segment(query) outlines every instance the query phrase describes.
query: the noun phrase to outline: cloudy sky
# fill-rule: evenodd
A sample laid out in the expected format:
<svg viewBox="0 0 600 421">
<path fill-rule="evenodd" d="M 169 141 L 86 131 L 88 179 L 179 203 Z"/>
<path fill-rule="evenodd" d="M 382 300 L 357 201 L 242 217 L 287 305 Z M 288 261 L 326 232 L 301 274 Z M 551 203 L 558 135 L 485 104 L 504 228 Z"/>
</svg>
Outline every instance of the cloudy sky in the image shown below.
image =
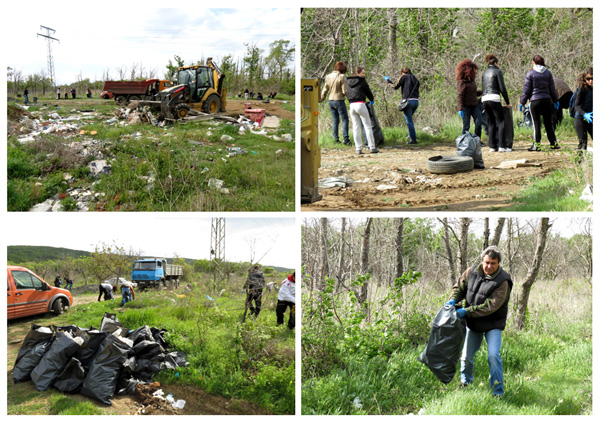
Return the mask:
<svg viewBox="0 0 600 421">
<path fill-rule="evenodd" d="M 204 2 L 169 3 L 152 1 L 130 2 L 108 0 L 96 3 L 63 1 L 59 2 L 44 2 L 33 0 L 26 2 L 10 2 L 4 10 L 3 29 L 5 41 L 2 48 L 6 65 L 22 72 L 24 76 L 47 71 L 48 39 L 36 35 L 49 33 L 40 26 L 51 27 L 55 31 L 49 34 L 60 41 L 52 43 L 56 79 L 59 84 L 74 82 L 78 79 L 102 80 L 106 71 L 113 79 L 118 76 L 117 68 L 130 68 L 134 65 L 154 70 L 157 77 L 164 77 L 165 65 L 177 55 L 190 64 L 211 55 L 219 65 L 221 58 L 229 54 L 241 60 L 246 52 L 245 43 L 256 44 L 267 56 L 270 43 L 280 39 L 289 40 L 295 45 L 298 26 L 299 9 L 246 8 L 210 9 L 203 7 Z M 175 5 L 182 4 L 186 8 L 158 8 L 167 4 Z M 18 37 L 18 42 L 6 42 L 7 37 Z M 236 1 L 235 4 L 252 5 Z"/>
<path fill-rule="evenodd" d="M 52 214 L 12 213 L 10 224 L 3 235 L 7 245 L 31 245 L 61 247 L 79 250 L 92 251 L 99 243 L 116 244 L 142 252 L 143 256 L 172 257 L 176 254 L 180 257 L 195 259 L 209 259 L 211 240 L 211 217 L 200 214 L 162 213 L 87 213 L 72 214 L 66 213 Z M 281 266 L 294 269 L 299 261 L 299 236 L 292 217 L 287 216 L 262 218 L 239 216 L 225 217 L 225 256 L 227 260 L 236 262 L 253 260 L 268 266 Z"/>
</svg>

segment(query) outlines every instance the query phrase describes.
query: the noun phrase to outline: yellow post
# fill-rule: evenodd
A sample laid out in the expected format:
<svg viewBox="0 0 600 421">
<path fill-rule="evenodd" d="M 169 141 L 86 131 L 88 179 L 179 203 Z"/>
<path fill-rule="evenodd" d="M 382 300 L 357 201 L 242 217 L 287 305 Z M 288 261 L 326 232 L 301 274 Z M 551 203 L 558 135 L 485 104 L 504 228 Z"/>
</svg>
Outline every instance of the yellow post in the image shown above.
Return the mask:
<svg viewBox="0 0 600 421">
<path fill-rule="evenodd" d="M 301 145 L 301 203 L 313 203 L 323 198 L 318 192 L 318 171 L 321 161 L 321 157 L 320 148 L 318 144 L 318 123 L 320 83 L 320 79 L 315 79 L 303 78 L 301 81 Z"/>
</svg>

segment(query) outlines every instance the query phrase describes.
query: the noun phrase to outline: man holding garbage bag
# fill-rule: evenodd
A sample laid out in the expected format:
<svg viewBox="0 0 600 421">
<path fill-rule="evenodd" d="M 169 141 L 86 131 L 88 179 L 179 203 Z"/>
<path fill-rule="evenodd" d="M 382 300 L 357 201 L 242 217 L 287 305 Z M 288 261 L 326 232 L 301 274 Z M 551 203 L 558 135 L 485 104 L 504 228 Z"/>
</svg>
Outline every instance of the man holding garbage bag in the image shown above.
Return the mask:
<svg viewBox="0 0 600 421">
<path fill-rule="evenodd" d="M 461 386 L 467 386 L 473 382 L 474 360 L 475 354 L 479 349 L 485 336 L 488 349 L 488 363 L 490 370 L 490 387 L 494 396 L 501 397 L 504 393 L 503 373 L 502 360 L 500 356 L 501 340 L 501 333 L 506 325 L 509 299 L 513 284 L 510 275 L 500 267 L 501 255 L 500 250 L 493 245 L 484 250 L 481 256 L 482 262 L 466 270 L 452 288 L 452 294 L 447 304 L 454 305 L 465 299 L 465 306 L 456 310 L 458 317 L 466 319 L 467 329 L 461 360 Z"/>
</svg>

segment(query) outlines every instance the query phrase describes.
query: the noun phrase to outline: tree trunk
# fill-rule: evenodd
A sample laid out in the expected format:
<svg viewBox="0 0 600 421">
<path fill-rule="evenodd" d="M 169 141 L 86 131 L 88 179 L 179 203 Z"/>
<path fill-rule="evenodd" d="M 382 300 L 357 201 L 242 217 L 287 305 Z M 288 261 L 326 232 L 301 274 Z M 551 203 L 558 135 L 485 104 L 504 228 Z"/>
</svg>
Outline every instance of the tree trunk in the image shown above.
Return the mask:
<svg viewBox="0 0 600 421">
<path fill-rule="evenodd" d="M 468 254 L 467 256 L 468 248 L 468 234 L 469 226 L 471 222 L 471 218 L 460 218 L 460 227 L 459 250 L 459 268 L 461 275 L 467 269 L 468 265 Z"/>
<path fill-rule="evenodd" d="M 392 68 L 394 69 L 398 67 L 398 52 L 396 39 L 397 35 L 397 28 L 398 24 L 397 9 L 395 8 L 389 8 L 387 12 L 389 22 L 388 41 L 389 45 L 388 56 L 390 59 Z"/>
<path fill-rule="evenodd" d="M 489 226 L 489 218 L 485 217 L 487 218 L 484 218 L 483 247 L 484 250 L 488 248 L 489 244 L 489 237 L 490 233 Z"/>
<path fill-rule="evenodd" d="M 327 241 L 327 230 L 328 220 L 325 218 L 320 218 L 320 226 L 321 230 L 320 235 L 321 253 L 321 272 L 319 278 L 317 287 L 319 291 L 323 290 L 326 284 L 325 278 L 329 276 L 328 254 Z"/>
<path fill-rule="evenodd" d="M 373 218 L 367 218 L 365 229 L 363 236 L 361 251 L 361 275 L 365 275 L 369 273 L 369 254 L 370 242 L 371 230 Z M 362 285 L 360 290 L 357 295 L 358 302 L 361 307 L 363 307 L 365 314 L 368 315 L 369 311 L 367 303 L 366 303 L 368 292 L 369 281 L 365 279 Z"/>
<path fill-rule="evenodd" d="M 337 272 L 337 281 L 335 286 L 336 292 L 339 288 L 339 286 L 344 284 L 344 269 L 345 247 L 345 238 L 346 218 L 341 218 L 340 242 L 340 247 L 338 263 Z"/>
<path fill-rule="evenodd" d="M 449 267 L 450 285 L 454 285 L 457 279 L 455 268 L 454 256 L 451 249 L 449 227 L 447 218 L 443 218 L 442 222 L 444 226 L 444 241 L 446 249 L 448 263 Z"/>
<path fill-rule="evenodd" d="M 404 272 L 403 263 L 403 255 L 402 251 L 403 239 L 404 218 L 397 218 L 396 237 L 395 243 L 396 251 L 396 271 L 395 278 L 401 277 Z"/>
<path fill-rule="evenodd" d="M 494 234 L 491 241 L 490 245 L 493 245 L 498 246 L 501 236 L 502 232 L 505 222 L 506 218 L 502 217 L 498 219 L 497 224 L 494 231 Z"/>
<path fill-rule="evenodd" d="M 526 320 L 525 320 L 530 290 L 538 275 L 541 264 L 546 243 L 547 235 L 551 225 L 549 222 L 549 218 L 541 218 L 536 237 L 536 248 L 532 263 L 524 281 L 521 286 L 518 303 L 517 304 L 517 312 L 515 325 L 518 330 L 522 330 L 525 328 Z"/>
</svg>

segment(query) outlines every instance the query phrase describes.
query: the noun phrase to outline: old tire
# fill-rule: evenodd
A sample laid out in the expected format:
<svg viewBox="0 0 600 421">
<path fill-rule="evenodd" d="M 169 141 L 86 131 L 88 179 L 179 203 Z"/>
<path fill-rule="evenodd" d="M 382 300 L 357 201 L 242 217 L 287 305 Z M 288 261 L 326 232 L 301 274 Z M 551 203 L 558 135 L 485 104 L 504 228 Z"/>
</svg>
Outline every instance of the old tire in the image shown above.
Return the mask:
<svg viewBox="0 0 600 421">
<path fill-rule="evenodd" d="M 115 97 L 115 100 L 117 104 L 122 105 L 127 101 L 126 97 L 122 95 L 120 95 Z"/>
<path fill-rule="evenodd" d="M 457 156 L 436 156 L 428 158 L 426 165 L 427 170 L 435 174 L 454 174 L 460 172 L 465 172 L 473 170 L 474 166 L 474 162 L 472 158 L 467 156 Z"/>
<path fill-rule="evenodd" d="M 203 105 L 203 111 L 206 113 L 210 114 L 214 114 L 220 111 L 221 107 L 221 101 L 218 95 L 214 94 L 211 94 L 205 101 Z"/>
<path fill-rule="evenodd" d="M 60 315 L 64 313 L 65 309 L 65 305 L 62 299 L 58 298 L 53 304 L 52 306 L 52 310 L 55 314 L 56 315 Z"/>
<path fill-rule="evenodd" d="M 172 113 L 174 118 L 177 119 L 181 119 L 187 117 L 191 108 L 188 104 L 177 104 L 174 108 L 173 112 Z"/>
</svg>

